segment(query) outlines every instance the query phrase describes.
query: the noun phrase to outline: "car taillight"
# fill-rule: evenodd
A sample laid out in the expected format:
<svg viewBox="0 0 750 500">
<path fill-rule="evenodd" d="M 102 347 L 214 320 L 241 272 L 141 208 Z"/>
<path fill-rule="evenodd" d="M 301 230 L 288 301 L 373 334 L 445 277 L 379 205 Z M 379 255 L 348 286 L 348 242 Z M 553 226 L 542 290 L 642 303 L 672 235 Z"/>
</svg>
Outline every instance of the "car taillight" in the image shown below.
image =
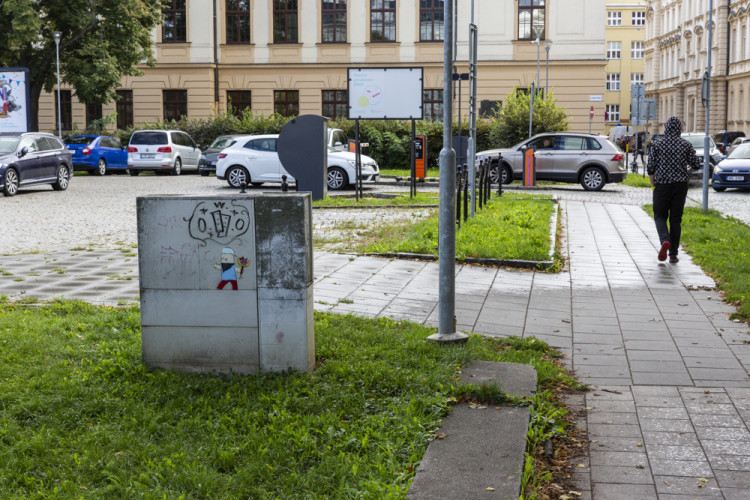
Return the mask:
<svg viewBox="0 0 750 500">
<path fill-rule="evenodd" d="M 82 151 L 82 154 L 85 155 L 89 155 L 91 153 L 91 149 L 89 147 L 85 147 Z"/>
<path fill-rule="evenodd" d="M 127 152 L 129 153 L 133 153 L 138 152 L 137 148 L 135 147 L 130 146 L 127 148 Z"/>
<path fill-rule="evenodd" d="M 171 147 L 169 146 L 165 146 L 167 147 L 161 147 L 157 149 L 157 152 L 166 153 L 171 153 L 172 151 Z"/>
<path fill-rule="evenodd" d="M 621 154 L 617 154 L 611 158 L 611 161 L 619 161 L 623 159 L 625 157 Z"/>
<path fill-rule="evenodd" d="M 222 153 L 221 153 L 218 155 L 218 159 L 222 159 L 228 156 L 226 155 L 228 154 Z"/>
</svg>

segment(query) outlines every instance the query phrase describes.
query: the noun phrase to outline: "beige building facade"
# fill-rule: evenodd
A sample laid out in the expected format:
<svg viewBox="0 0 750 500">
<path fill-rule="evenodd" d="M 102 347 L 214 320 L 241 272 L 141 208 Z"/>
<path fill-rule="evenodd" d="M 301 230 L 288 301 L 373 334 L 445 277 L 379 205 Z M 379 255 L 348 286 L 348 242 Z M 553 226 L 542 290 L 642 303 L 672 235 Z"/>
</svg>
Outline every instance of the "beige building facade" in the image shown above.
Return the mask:
<svg viewBox="0 0 750 500">
<path fill-rule="evenodd" d="M 64 87 L 61 95 L 63 130 L 83 129 L 90 120 L 117 112 L 118 128 L 185 115 L 191 118 L 206 118 L 227 110 L 230 103 L 236 111 L 249 107 L 254 113 L 319 114 L 330 117 L 346 116 L 347 67 L 424 67 L 425 119 L 442 119 L 443 62 L 443 2 L 410 0 L 174 0 L 163 11 L 164 23 L 153 32 L 155 67 L 142 66 L 143 76 L 125 78 L 119 91 L 120 101 L 99 107 L 77 102 L 74 90 Z M 595 106 L 594 132 L 604 132 L 605 42 L 605 7 L 601 0 L 521 0 L 515 1 L 475 0 L 474 17 L 478 30 L 478 101 L 488 110 L 517 87 L 528 88 L 539 72 L 539 85 L 554 93 L 560 106 L 567 108 L 571 130 L 588 131 L 590 106 Z M 457 11 L 456 70 L 461 73 L 468 72 L 468 46 L 471 3 L 461 0 Z M 41 130 L 56 129 L 55 92 L 41 96 L 39 120 Z M 460 111 L 465 120 L 468 108 L 468 82 L 462 82 Z M 534 29 L 541 30 L 541 47 L 536 47 Z M 552 41 L 548 53 L 543 43 Z M 459 105 L 454 102 L 454 117 Z"/>
<path fill-rule="evenodd" d="M 605 98 L 607 133 L 611 127 L 619 125 L 630 126 L 631 84 L 644 84 L 644 50 L 646 35 L 646 0 L 627 2 L 616 0 L 607 0 L 606 37 L 606 48 L 607 54 Z"/>
</svg>

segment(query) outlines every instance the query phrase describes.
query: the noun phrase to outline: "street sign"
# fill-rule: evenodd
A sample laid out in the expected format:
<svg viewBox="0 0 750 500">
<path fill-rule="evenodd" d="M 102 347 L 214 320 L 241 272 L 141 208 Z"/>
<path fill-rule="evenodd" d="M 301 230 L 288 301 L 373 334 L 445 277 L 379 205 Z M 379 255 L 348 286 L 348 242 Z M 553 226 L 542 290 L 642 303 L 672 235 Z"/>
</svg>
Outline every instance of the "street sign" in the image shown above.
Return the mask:
<svg viewBox="0 0 750 500">
<path fill-rule="evenodd" d="M 705 108 L 708 104 L 710 97 L 709 92 L 710 94 L 710 77 L 707 70 L 702 77 L 701 86 L 701 91 L 702 103 Z"/>
<path fill-rule="evenodd" d="M 631 100 L 636 100 L 637 98 L 641 98 L 641 99 L 645 97 L 645 88 L 644 84 L 631 84 Z"/>
<path fill-rule="evenodd" d="M 602 102 L 603 98 L 602 99 L 602 95 L 590 95 L 590 102 Z"/>
<path fill-rule="evenodd" d="M 594 108 L 593 104 L 590 108 L 590 119 L 593 119 L 594 117 Z"/>
</svg>

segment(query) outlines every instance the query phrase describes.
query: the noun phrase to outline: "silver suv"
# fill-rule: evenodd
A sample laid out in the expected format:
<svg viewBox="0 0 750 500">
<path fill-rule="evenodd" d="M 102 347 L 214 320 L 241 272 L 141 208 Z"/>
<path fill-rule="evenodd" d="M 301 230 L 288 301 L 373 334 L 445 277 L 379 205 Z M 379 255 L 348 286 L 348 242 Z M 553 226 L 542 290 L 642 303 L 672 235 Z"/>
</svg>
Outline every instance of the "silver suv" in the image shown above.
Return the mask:
<svg viewBox="0 0 750 500">
<path fill-rule="evenodd" d="M 536 179 L 541 180 L 576 183 L 580 183 L 584 189 L 591 191 L 601 190 L 606 183 L 622 182 L 628 174 L 623 152 L 605 136 L 580 133 L 555 132 L 536 135 L 510 148 L 489 150 L 477 153 L 477 160 L 490 159 L 492 167 L 492 181 L 497 183 L 500 178 L 504 184 L 523 178 L 523 148 L 535 148 Z"/>
<path fill-rule="evenodd" d="M 150 170 L 158 173 L 169 173 L 173 175 L 180 175 L 183 169 L 197 171 L 201 153 L 199 147 L 187 133 L 177 130 L 142 130 L 132 133 L 128 148 L 128 170 L 131 176 L 138 175 L 141 171 Z"/>
</svg>

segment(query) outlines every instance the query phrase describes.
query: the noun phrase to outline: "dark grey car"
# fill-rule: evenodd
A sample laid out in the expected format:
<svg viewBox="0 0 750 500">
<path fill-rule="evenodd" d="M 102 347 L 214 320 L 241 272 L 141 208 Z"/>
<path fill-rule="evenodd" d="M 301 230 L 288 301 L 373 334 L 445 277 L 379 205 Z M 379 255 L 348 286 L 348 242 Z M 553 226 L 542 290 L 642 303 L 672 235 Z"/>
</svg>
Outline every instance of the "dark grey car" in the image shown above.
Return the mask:
<svg viewBox="0 0 750 500">
<path fill-rule="evenodd" d="M 67 190 L 72 174 L 72 157 L 71 153 L 56 136 L 45 133 L 32 133 L 0 134 L 0 188 L 5 196 L 14 196 L 20 188 L 44 184 L 49 184 L 57 191 Z"/>
<path fill-rule="evenodd" d="M 224 149 L 235 143 L 237 137 L 243 137 L 243 135 L 224 135 L 216 138 L 202 154 L 199 161 L 199 172 L 201 176 L 207 176 L 211 173 L 216 173 L 216 163 L 220 152 Z"/>
</svg>

